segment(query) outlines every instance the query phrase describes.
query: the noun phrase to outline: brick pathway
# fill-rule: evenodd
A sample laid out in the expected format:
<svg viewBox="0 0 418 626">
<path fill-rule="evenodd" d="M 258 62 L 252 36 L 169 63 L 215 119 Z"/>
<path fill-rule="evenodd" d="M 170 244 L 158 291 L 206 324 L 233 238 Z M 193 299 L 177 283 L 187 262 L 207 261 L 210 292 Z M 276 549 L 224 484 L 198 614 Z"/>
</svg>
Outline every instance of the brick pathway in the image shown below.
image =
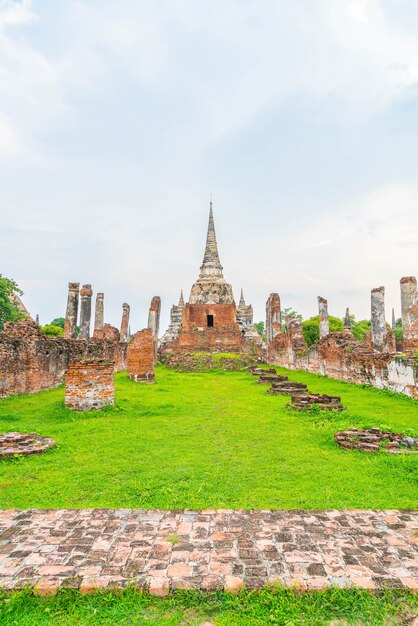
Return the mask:
<svg viewBox="0 0 418 626">
<path fill-rule="evenodd" d="M 84 592 L 96 587 L 124 586 L 130 583 L 148 587 L 151 592 L 162 595 L 175 588 L 227 589 L 235 590 L 244 584 L 250 589 L 274 581 L 316 589 L 331 584 L 343 586 L 354 585 L 371 589 L 387 586 L 418 588 L 418 537 L 414 532 L 418 527 L 418 511 L 233 511 L 229 510 L 183 511 L 89 509 L 85 510 L 54 510 L 0 511 L 0 586 L 7 589 L 31 585 L 41 593 L 51 592 L 60 586 L 80 588 Z"/>
</svg>

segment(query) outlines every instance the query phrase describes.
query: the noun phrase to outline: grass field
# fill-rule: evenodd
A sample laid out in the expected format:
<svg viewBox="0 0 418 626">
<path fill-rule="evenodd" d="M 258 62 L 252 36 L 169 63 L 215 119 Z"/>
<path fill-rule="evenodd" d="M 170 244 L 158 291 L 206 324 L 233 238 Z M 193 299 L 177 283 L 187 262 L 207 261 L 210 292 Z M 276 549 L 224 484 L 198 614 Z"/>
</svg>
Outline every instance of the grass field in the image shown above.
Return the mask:
<svg viewBox="0 0 418 626">
<path fill-rule="evenodd" d="M 206 620 L 218 626 L 264 626 L 268 625 L 307 626 L 382 626 L 411 625 L 418 611 L 418 596 L 407 592 L 388 591 L 372 594 L 365 591 L 333 589 L 312 593 L 298 593 L 293 590 L 282 589 L 274 591 L 268 589 L 257 592 L 242 592 L 236 596 L 226 593 L 206 594 L 195 592 L 181 592 L 162 599 L 128 590 L 123 593 L 100 593 L 90 596 L 83 596 L 75 592 L 62 592 L 51 598 L 39 598 L 27 592 L 19 592 L 0 599 L 0 623 L 4 626 L 130 626 L 136 625 L 181 626 L 197 626 Z"/>
<path fill-rule="evenodd" d="M 63 406 L 64 387 L 28 396 L 11 397 L 0 401 L 0 431 L 18 430 L 52 436 L 58 441 L 56 448 L 38 456 L 5 460 L 0 463 L 0 508 L 64 507 L 223 508 L 416 508 L 418 499 L 418 455 L 390 455 L 383 452 L 373 455 L 339 449 L 333 442 L 333 431 L 352 425 L 363 427 L 379 426 L 418 435 L 418 402 L 395 394 L 345 383 L 302 372 L 289 372 L 290 379 L 308 383 L 310 391 L 340 395 L 347 410 L 340 414 L 316 415 L 295 412 L 286 408 L 289 397 L 267 395 L 265 386 L 258 385 L 255 378 L 244 372 L 178 373 L 159 365 L 156 374 L 157 384 L 149 386 L 131 382 L 124 373 L 116 375 L 116 407 L 79 415 Z"/>
</svg>

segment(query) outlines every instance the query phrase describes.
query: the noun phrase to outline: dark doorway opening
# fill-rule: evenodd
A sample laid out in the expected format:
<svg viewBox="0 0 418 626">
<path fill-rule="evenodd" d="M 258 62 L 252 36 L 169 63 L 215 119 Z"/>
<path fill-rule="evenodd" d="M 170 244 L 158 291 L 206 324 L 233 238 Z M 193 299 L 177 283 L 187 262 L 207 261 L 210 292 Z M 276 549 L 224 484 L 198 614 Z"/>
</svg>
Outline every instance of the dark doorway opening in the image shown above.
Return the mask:
<svg viewBox="0 0 418 626">
<path fill-rule="evenodd" d="M 214 316 L 208 314 L 207 317 L 207 327 L 213 327 L 214 325 Z"/>
</svg>

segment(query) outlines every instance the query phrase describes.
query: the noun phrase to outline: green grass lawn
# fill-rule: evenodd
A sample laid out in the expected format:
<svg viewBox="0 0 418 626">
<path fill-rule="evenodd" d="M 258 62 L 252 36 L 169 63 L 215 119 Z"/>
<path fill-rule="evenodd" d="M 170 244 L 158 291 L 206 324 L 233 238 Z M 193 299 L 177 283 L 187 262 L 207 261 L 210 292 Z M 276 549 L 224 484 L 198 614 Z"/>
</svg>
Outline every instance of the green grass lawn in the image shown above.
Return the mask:
<svg viewBox="0 0 418 626">
<path fill-rule="evenodd" d="M 388 591 L 372 594 L 366 591 L 333 589 L 312 593 L 298 593 L 293 590 L 282 589 L 275 591 L 266 589 L 258 592 L 242 592 L 236 596 L 226 593 L 206 594 L 195 592 L 179 592 L 162 599 L 128 590 L 123 593 L 100 593 L 85 597 L 76 592 L 61 592 L 53 598 L 39 598 L 27 592 L 19 592 L 0 599 L 0 623 L 4 626 L 131 626 L 135 625 L 184 626 L 198 626 L 204 619 L 218 626 L 265 626 L 269 624 L 293 626 L 301 625 L 308 626 L 394 626 L 398 624 L 411 624 L 418 610 L 418 596 L 407 592 Z"/>
<path fill-rule="evenodd" d="M 418 435 L 418 402 L 406 397 L 341 382 L 302 372 L 288 372 L 290 379 L 308 383 L 310 391 L 340 395 L 347 410 L 339 414 L 314 415 L 287 410 L 288 397 L 266 395 L 267 388 L 246 372 L 181 373 L 158 366 L 155 385 L 144 385 L 130 381 L 124 373 L 116 375 L 116 407 L 83 414 L 67 410 L 63 405 L 64 387 L 31 395 L 19 396 L 0 400 L 0 432 L 15 430 L 53 436 L 57 442 L 56 448 L 37 456 L 0 461 L 0 508 L 63 507 L 223 508 L 416 508 L 418 500 L 418 455 L 390 455 L 384 452 L 373 455 L 339 449 L 332 440 L 334 431 L 353 425 L 359 427 L 383 426 L 389 429 Z"/>
</svg>

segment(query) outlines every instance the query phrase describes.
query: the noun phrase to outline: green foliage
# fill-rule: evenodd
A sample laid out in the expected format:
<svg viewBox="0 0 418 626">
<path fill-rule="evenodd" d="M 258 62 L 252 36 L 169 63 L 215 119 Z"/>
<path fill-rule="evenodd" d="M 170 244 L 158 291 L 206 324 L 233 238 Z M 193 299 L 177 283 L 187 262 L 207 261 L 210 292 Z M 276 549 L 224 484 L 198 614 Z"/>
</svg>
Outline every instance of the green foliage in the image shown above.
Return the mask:
<svg viewBox="0 0 418 626">
<path fill-rule="evenodd" d="M 254 326 L 260 336 L 263 337 L 265 333 L 265 326 L 264 321 L 260 321 L 256 323 L 254 323 Z"/>
<path fill-rule="evenodd" d="M 357 322 L 354 320 L 352 320 L 352 327 L 351 329 L 354 337 L 359 341 L 365 341 L 367 334 L 371 328 L 371 324 L 370 320 L 361 320 Z"/>
<path fill-rule="evenodd" d="M 60 318 L 56 318 L 50 322 L 50 326 L 56 326 L 61 328 L 64 329 L 65 319 L 64 317 L 58 317 Z"/>
<path fill-rule="evenodd" d="M 333 588 L 317 591 L 301 592 L 294 588 L 273 587 L 250 591 L 242 591 L 235 595 L 221 591 L 209 593 L 178 590 L 166 597 L 160 598 L 136 590 L 133 586 L 121 592 L 103 591 L 85 595 L 73 590 L 61 590 L 54 596 L 40 597 L 27 590 L 0 595 L 0 621 L 3 626 L 127 626 L 146 624 L 157 624 L 161 626 L 190 626 L 208 622 L 223 626 L 265 626 L 269 624 L 299 626 L 357 625 L 384 626 L 399 624 L 412 624 L 418 609 L 418 594 L 404 590 L 387 589 L 375 594 L 366 590 Z"/>
<path fill-rule="evenodd" d="M 396 341 L 401 341 L 403 338 L 403 331 L 402 318 L 398 318 L 395 322 L 395 327 L 393 330 L 395 337 Z"/>
<path fill-rule="evenodd" d="M 10 321 L 16 321 L 24 318 L 24 315 L 17 305 L 16 305 L 14 300 L 16 296 L 20 296 L 24 293 L 19 288 L 17 284 L 14 280 L 5 277 L 0 274 L 0 331 L 4 329 L 5 322 Z"/>
<path fill-rule="evenodd" d="M 19 461 L 2 460 L 0 464 L 0 508 L 59 508 L 118 507 L 175 509 L 236 508 L 321 509 L 340 508 L 415 508 L 417 493 L 418 455 L 367 455 L 340 449 L 333 440 L 334 432 L 352 426 L 357 428 L 386 425 L 388 431 L 405 432 L 417 425 L 418 401 L 397 394 L 346 383 L 308 373 L 276 369 L 294 381 L 306 383 L 312 392 L 340 396 L 347 410 L 337 414 L 311 416 L 287 409 L 289 396 L 270 396 L 249 372 L 219 370 L 183 373 L 159 365 L 156 369 L 156 385 L 141 385 L 128 379 L 126 373 L 115 374 L 116 406 L 80 414 L 65 408 L 63 387 L 28 395 L 0 399 L 0 431 L 36 432 L 56 438 L 57 446 L 41 455 L 26 457 Z M 10 415 L 17 419 L 9 423 Z"/>
<path fill-rule="evenodd" d="M 64 332 L 62 327 L 55 325 L 50 324 L 42 327 L 41 328 L 42 333 L 45 335 L 54 337 L 58 337 L 63 336 Z"/>
<path fill-rule="evenodd" d="M 306 320 L 302 322 L 302 327 L 304 336 L 308 346 L 311 346 L 315 344 L 319 341 L 319 314 Z M 329 316 L 329 326 L 330 332 L 342 331 L 344 329 L 344 325 L 342 320 L 333 316 Z"/>
</svg>

